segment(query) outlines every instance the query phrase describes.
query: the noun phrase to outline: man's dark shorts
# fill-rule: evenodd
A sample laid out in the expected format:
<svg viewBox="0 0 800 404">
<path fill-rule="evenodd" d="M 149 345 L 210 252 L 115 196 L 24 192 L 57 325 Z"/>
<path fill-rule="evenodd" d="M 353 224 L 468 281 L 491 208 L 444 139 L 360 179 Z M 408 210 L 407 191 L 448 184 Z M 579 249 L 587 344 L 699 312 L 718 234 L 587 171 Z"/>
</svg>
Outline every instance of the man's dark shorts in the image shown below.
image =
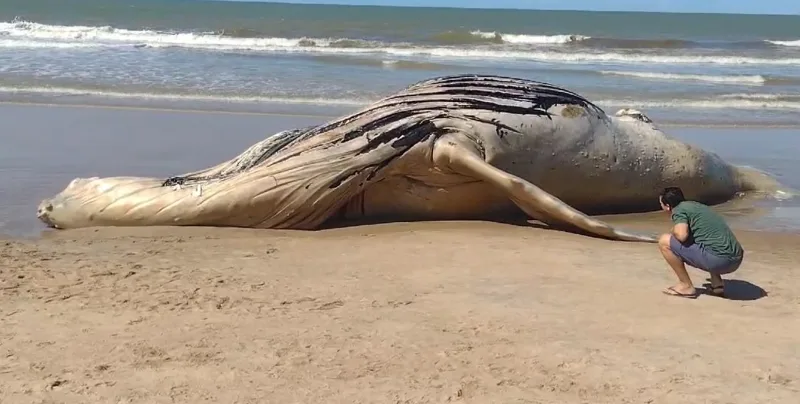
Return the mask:
<svg viewBox="0 0 800 404">
<path fill-rule="evenodd" d="M 687 264 L 691 266 L 708 272 L 722 275 L 731 273 L 737 270 L 741 264 L 742 258 L 733 260 L 729 258 L 716 256 L 711 252 L 703 248 L 701 245 L 694 243 L 687 245 L 682 245 L 674 236 L 670 236 L 670 248 L 673 253 L 680 258 Z"/>
</svg>

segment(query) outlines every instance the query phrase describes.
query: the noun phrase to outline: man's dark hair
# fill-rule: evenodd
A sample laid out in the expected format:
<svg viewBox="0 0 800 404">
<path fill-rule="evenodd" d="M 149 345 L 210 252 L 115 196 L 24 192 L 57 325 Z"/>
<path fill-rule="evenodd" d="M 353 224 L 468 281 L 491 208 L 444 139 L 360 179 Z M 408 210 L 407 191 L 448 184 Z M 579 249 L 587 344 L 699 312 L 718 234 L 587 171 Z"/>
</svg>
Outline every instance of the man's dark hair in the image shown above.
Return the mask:
<svg viewBox="0 0 800 404">
<path fill-rule="evenodd" d="M 662 192 L 660 196 L 663 203 L 671 208 L 675 208 L 679 204 L 685 200 L 684 195 L 682 191 L 679 187 L 666 187 Z"/>
</svg>

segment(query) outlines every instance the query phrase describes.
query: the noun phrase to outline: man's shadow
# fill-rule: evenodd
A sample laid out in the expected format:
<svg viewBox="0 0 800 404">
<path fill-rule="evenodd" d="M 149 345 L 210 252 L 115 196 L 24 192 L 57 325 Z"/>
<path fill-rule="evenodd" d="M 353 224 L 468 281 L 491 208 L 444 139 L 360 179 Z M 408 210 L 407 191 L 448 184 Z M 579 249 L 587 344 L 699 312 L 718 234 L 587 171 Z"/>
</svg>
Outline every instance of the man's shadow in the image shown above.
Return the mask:
<svg viewBox="0 0 800 404">
<path fill-rule="evenodd" d="M 724 296 L 719 296 L 720 298 L 737 301 L 752 301 L 760 299 L 767 296 L 768 294 L 764 289 L 748 281 L 733 279 L 724 279 Z M 710 284 L 706 282 L 704 293 L 714 297 L 711 293 Z"/>
</svg>

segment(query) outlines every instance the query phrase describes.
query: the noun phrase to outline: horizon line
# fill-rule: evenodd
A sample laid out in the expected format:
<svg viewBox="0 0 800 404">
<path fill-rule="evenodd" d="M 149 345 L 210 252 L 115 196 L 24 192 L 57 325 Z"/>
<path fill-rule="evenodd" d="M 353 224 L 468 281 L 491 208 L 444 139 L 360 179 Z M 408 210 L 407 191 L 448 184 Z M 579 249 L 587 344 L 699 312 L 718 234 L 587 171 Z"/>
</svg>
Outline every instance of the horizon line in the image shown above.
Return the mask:
<svg viewBox="0 0 800 404">
<path fill-rule="evenodd" d="M 800 17 L 800 13 L 763 13 L 759 14 L 746 12 L 742 12 L 682 11 L 659 11 L 637 10 L 623 10 L 569 9 L 565 8 L 561 9 L 533 8 L 498 7 L 454 6 L 442 6 L 407 5 L 397 4 L 393 5 L 373 4 L 322 3 L 308 2 L 275 1 L 271 0 L 195 0 L 193 1 L 222 2 L 256 3 L 265 4 L 277 4 L 301 6 L 330 6 L 353 7 L 396 8 L 416 8 L 460 10 L 478 10 L 491 11 L 495 10 L 512 11 L 536 11 L 559 12 L 577 12 L 600 13 L 630 13 L 653 14 L 687 14 L 710 15 L 731 15 L 754 16 L 767 16 Z"/>
</svg>

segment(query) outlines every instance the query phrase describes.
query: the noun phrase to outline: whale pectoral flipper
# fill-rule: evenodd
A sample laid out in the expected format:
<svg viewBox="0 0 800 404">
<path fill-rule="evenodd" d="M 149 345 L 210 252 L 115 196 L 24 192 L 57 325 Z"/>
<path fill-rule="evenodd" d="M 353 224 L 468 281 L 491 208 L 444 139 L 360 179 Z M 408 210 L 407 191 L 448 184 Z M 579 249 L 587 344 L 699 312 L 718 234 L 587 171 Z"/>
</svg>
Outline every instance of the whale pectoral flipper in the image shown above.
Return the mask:
<svg viewBox="0 0 800 404">
<path fill-rule="evenodd" d="M 577 227 L 591 234 L 611 239 L 624 241 L 657 242 L 657 238 L 653 235 L 637 234 L 617 229 L 606 223 L 592 218 L 568 205 L 559 199 L 531 183 L 523 179 L 503 171 L 487 163 L 480 155 L 477 149 L 468 136 L 460 136 L 457 132 L 444 135 L 437 140 L 433 149 L 433 161 L 439 168 L 453 171 L 463 175 L 468 176 L 485 181 L 507 192 L 510 199 L 526 213 L 538 219 L 544 215 L 540 220 L 547 222 L 550 219 Z"/>
</svg>

